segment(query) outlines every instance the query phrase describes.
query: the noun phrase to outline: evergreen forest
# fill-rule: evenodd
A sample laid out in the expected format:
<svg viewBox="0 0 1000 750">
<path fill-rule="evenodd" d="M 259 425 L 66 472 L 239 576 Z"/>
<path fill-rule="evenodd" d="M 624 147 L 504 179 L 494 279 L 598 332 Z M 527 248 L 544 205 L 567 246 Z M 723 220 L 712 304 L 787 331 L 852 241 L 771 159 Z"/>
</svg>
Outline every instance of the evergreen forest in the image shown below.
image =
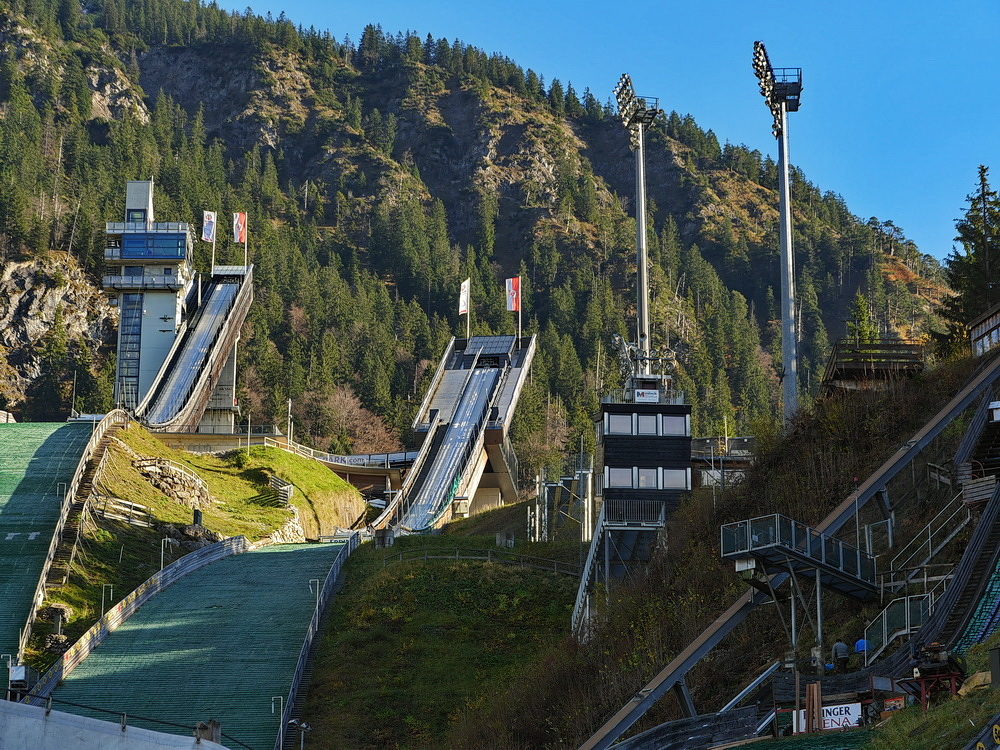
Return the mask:
<svg viewBox="0 0 1000 750">
<path fill-rule="evenodd" d="M 514 432 L 527 473 L 558 462 L 564 449 L 593 448 L 592 418 L 601 390 L 618 385 L 611 335 L 634 339 L 635 222 L 632 215 L 633 165 L 627 135 L 604 96 L 463 42 L 366 26 L 357 37 L 301 26 L 286 18 L 231 12 L 190 0 L 3 0 L 0 10 L 0 260 L 5 265 L 65 253 L 97 285 L 104 270 L 104 222 L 122 220 L 125 180 L 153 178 L 157 219 L 188 222 L 199 231 L 202 210 L 249 213 L 249 256 L 255 267 L 255 300 L 240 346 L 240 401 L 256 422 L 282 423 L 290 398 L 298 439 L 334 453 L 388 450 L 408 441 L 407 427 L 450 336 L 464 336 L 466 321 L 457 314 L 459 285 L 471 278 L 472 334 L 513 333 L 517 321 L 505 310 L 504 278 L 521 275 L 524 332 L 538 335 L 538 353 Z M 647 137 L 648 228 L 654 346 L 676 353 L 675 385 L 693 405 L 695 435 L 760 434 L 780 421 L 780 331 L 775 296 L 779 281 L 777 166 L 769 156 L 726 141 L 667 106 Z M 805 404 L 816 395 L 832 342 L 844 335 L 947 342 L 981 307 L 998 272 L 987 263 L 999 206 L 983 166 L 958 231 L 962 247 L 944 266 L 918 249 L 890 219 L 856 217 L 838 194 L 818 188 L 793 166 L 792 193 L 800 339 L 799 388 Z M 58 321 L 26 351 L 3 350 L 8 368 L 35 357 L 43 374 L 26 393 L 4 391 L 0 405 L 27 419 L 60 419 L 70 408 L 96 413 L 110 408 L 114 342 L 69 336 Z M 218 262 L 242 262 L 242 247 L 220 241 Z M 208 269 L 210 244 L 197 243 L 196 267 Z"/>
</svg>

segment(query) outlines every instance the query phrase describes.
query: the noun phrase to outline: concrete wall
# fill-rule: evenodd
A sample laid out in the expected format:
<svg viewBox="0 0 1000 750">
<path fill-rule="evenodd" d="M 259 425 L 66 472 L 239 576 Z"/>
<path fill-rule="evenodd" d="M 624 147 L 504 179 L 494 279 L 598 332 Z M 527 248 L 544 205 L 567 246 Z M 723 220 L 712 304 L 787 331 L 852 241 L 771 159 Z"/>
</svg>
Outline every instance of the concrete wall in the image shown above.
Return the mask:
<svg viewBox="0 0 1000 750">
<path fill-rule="evenodd" d="M 70 747 L 85 750 L 158 750 L 184 748 L 192 750 L 226 750 L 224 746 L 207 740 L 201 740 L 199 745 L 193 735 L 189 737 L 161 733 L 130 726 L 123 733 L 119 724 L 82 717 L 53 710 L 47 713 L 44 708 L 0 700 L 0 748 L 7 750 L 65 750 Z"/>
<path fill-rule="evenodd" d="M 181 296 L 171 291 L 153 291 L 145 290 L 143 300 L 140 365 L 139 370 L 139 395 L 140 401 L 149 390 L 175 339 L 178 324 Z"/>
</svg>

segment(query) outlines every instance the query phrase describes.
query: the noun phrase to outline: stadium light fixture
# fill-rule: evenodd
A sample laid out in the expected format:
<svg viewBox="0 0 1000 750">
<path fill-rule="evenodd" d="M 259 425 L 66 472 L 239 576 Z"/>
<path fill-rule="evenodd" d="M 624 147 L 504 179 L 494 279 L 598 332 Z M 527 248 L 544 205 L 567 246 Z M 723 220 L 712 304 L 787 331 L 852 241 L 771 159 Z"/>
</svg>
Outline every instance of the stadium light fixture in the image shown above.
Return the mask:
<svg viewBox="0 0 1000 750">
<path fill-rule="evenodd" d="M 629 135 L 631 150 L 635 153 L 636 169 L 636 200 L 635 204 L 637 263 L 637 328 L 638 374 L 648 374 L 651 348 L 650 334 L 646 230 L 646 212 L 644 166 L 644 131 L 662 112 L 658 105 L 658 98 L 637 97 L 630 75 L 623 73 L 613 90 L 618 104 L 618 113 Z"/>
<path fill-rule="evenodd" d="M 791 229 L 791 217 L 788 161 L 787 113 L 799 109 L 802 81 L 801 68 L 773 68 L 763 42 L 755 40 L 752 66 L 759 83 L 759 89 L 773 117 L 772 132 L 778 143 L 781 267 L 782 355 L 783 417 L 786 425 L 798 409 L 798 397 L 795 311 L 794 264 Z"/>
</svg>

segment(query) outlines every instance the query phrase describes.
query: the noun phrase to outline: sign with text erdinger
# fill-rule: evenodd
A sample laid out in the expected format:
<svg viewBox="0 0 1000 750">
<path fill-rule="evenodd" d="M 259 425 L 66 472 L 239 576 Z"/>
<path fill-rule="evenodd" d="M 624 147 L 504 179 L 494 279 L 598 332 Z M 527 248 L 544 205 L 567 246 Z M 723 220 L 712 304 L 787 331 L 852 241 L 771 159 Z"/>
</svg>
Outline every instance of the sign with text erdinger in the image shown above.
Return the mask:
<svg viewBox="0 0 1000 750">
<path fill-rule="evenodd" d="M 822 730 L 837 730 L 857 727 L 861 714 L 861 703 L 856 703 L 822 706 Z M 805 713 L 804 709 L 792 714 L 795 718 L 794 733 L 804 732 L 806 727 Z"/>
</svg>

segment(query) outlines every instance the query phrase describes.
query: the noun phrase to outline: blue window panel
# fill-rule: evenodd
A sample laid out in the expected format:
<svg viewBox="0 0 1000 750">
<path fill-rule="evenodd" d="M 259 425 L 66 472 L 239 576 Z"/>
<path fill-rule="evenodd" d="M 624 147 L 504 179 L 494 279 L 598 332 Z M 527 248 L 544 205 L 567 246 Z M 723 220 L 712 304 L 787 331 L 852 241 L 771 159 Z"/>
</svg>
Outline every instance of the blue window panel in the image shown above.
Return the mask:
<svg viewBox="0 0 1000 750">
<path fill-rule="evenodd" d="M 122 259 L 135 258 L 184 259 L 186 251 L 186 234 L 135 234 L 123 236 L 121 251 Z"/>
</svg>

